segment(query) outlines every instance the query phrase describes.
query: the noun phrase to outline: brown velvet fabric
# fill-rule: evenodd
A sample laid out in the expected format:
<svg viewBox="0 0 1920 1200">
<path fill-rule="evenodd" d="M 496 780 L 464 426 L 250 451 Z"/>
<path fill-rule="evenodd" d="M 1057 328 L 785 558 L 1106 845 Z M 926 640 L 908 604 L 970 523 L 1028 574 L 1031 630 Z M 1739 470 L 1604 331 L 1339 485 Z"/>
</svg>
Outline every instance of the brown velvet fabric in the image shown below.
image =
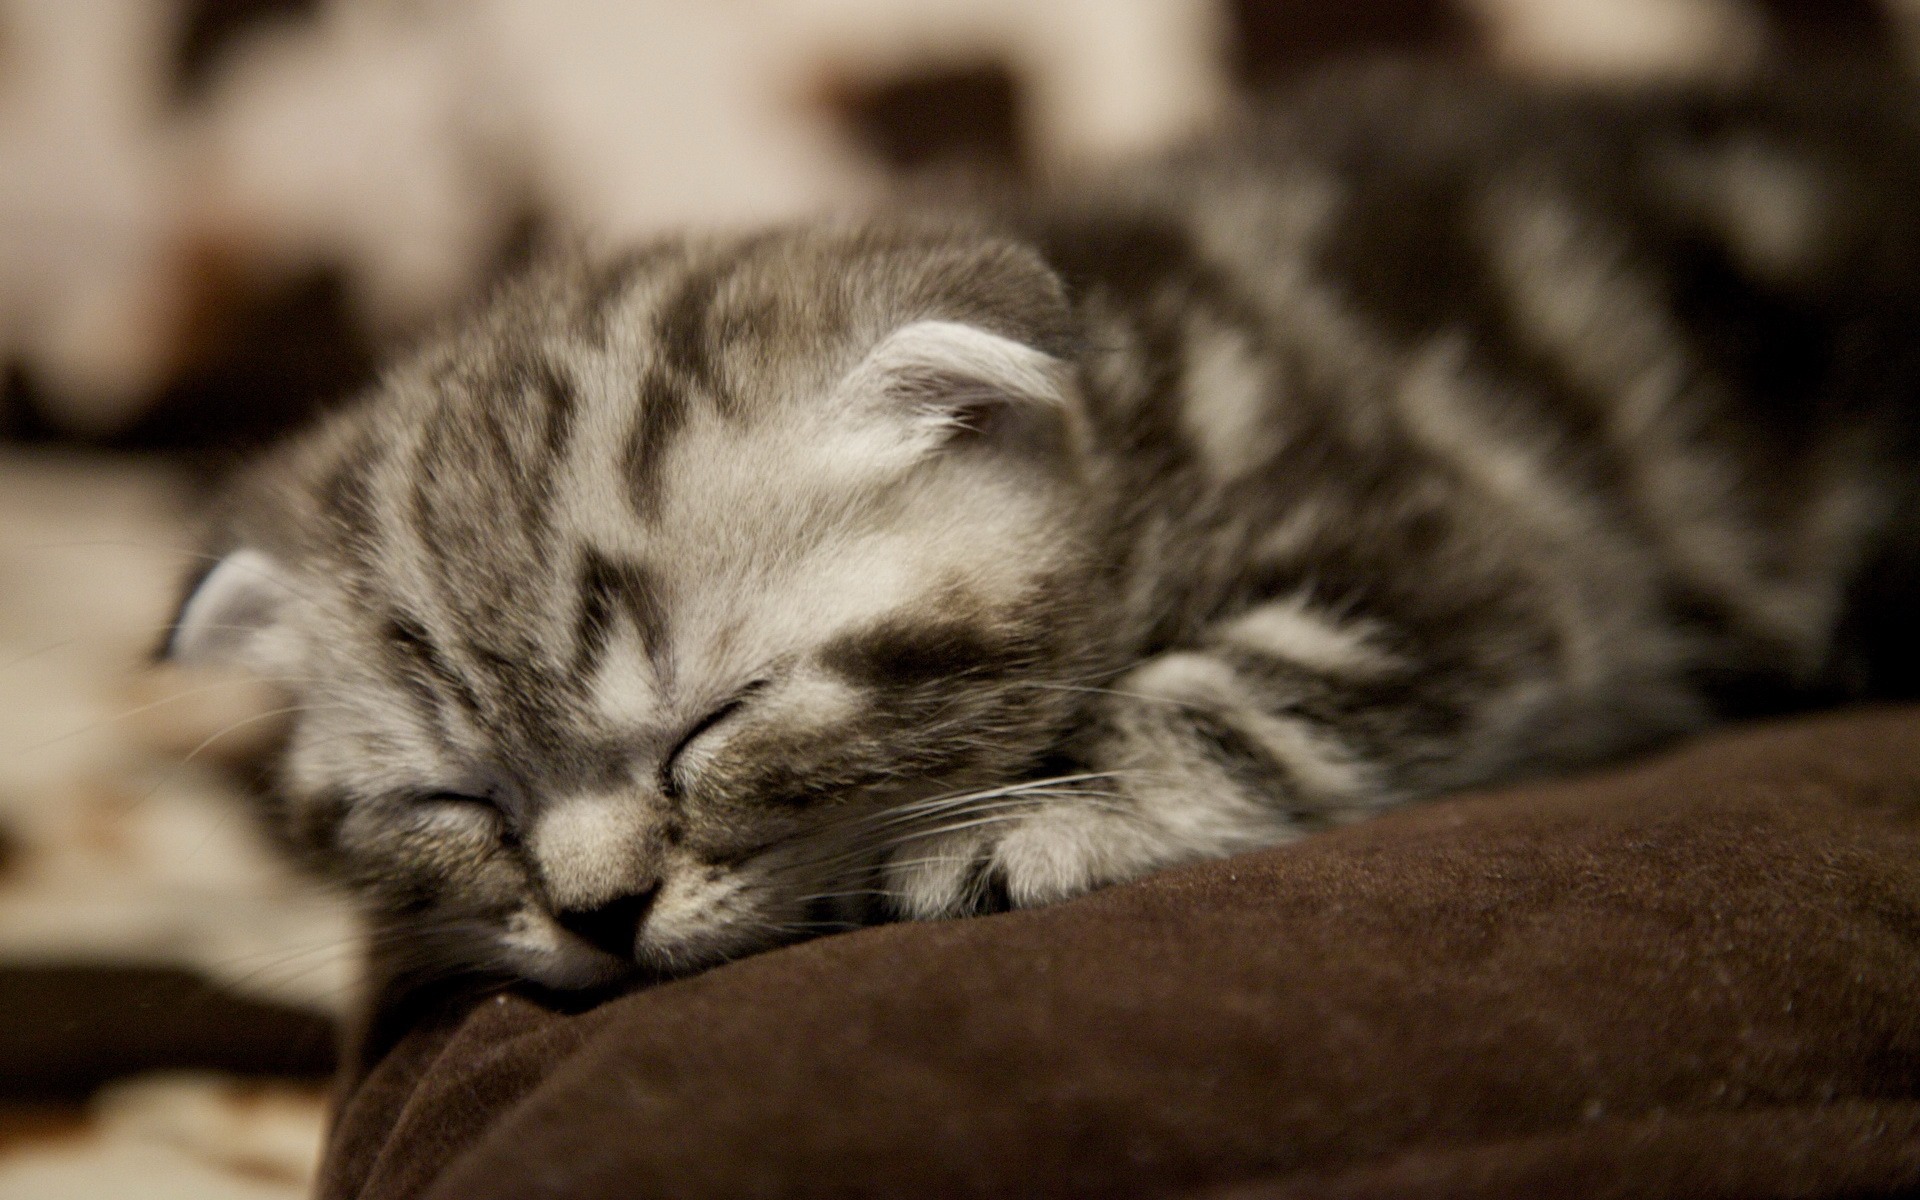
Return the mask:
<svg viewBox="0 0 1920 1200">
<path fill-rule="evenodd" d="M 1269 852 L 1173 872 L 1050 909 L 951 923 L 877 928 L 767 954 L 570 1015 L 512 994 L 422 1017 L 345 1097 L 321 1194 L 370 1198 L 861 1196 L 1415 1197 L 1896 1195 L 1920 1189 L 1920 709 L 1834 715 L 1731 732 L 1622 770 L 1429 805 Z"/>
</svg>

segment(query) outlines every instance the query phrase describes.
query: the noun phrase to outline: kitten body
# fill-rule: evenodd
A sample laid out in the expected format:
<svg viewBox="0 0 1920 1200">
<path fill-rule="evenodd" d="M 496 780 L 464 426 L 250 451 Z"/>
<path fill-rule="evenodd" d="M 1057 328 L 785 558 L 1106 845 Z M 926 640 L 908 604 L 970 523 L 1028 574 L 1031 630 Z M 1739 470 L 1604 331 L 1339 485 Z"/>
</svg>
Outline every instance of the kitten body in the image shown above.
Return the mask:
<svg viewBox="0 0 1920 1200">
<path fill-rule="evenodd" d="M 1604 759 L 1743 711 L 1867 692 L 1898 682 L 1915 552 L 1914 424 L 1920 368 L 1920 137 L 1905 99 L 1877 87 L 1593 97 L 1400 71 L 1370 71 L 1323 84 L 1242 130 L 1172 161 L 1057 195 L 728 238 L 666 240 L 610 260 L 549 263 L 392 372 L 380 391 L 290 446 L 241 484 L 220 525 L 221 560 L 184 605 L 171 645 L 181 658 L 235 660 L 286 680 L 301 701 L 275 814 L 293 841 L 449 964 L 491 966 L 560 986 L 602 983 L 638 967 L 680 970 L 876 915 L 931 917 L 1045 902 L 1182 861 L 1260 847 L 1451 789 Z"/>
</svg>

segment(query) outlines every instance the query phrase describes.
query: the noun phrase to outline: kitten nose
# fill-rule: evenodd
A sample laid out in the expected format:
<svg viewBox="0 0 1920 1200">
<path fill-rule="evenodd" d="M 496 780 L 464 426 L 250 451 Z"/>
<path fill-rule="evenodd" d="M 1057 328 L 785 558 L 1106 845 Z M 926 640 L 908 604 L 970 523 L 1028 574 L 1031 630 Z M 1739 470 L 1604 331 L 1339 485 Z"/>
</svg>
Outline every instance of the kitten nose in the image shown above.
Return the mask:
<svg viewBox="0 0 1920 1200">
<path fill-rule="evenodd" d="M 555 910 L 554 917 L 561 926 L 600 949 L 621 959 L 630 959 L 635 955 L 638 932 L 652 906 L 659 889 L 657 884 L 591 909 Z"/>
</svg>

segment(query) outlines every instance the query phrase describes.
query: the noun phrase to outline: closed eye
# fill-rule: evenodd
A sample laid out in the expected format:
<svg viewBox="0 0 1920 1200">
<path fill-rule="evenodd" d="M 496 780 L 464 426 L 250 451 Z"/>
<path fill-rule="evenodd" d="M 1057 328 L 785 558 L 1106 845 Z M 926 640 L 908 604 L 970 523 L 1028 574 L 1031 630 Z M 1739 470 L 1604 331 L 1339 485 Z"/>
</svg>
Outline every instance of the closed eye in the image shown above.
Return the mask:
<svg viewBox="0 0 1920 1200">
<path fill-rule="evenodd" d="M 663 793 L 670 797 L 678 797 L 680 790 L 677 775 L 677 765 L 684 752 L 697 740 L 742 709 L 751 696 L 765 686 L 766 681 L 762 680 L 749 685 L 734 696 L 705 715 L 686 730 L 667 755 L 661 766 L 660 785 Z"/>
<path fill-rule="evenodd" d="M 485 795 L 446 791 L 423 792 L 416 797 L 418 802 L 493 809 L 497 810 L 498 806 L 493 799 Z"/>
<path fill-rule="evenodd" d="M 414 803 L 432 808 L 449 816 L 481 817 L 502 840 L 510 844 L 518 841 L 519 833 L 515 810 L 492 794 L 445 791 L 433 791 L 416 794 Z"/>
</svg>

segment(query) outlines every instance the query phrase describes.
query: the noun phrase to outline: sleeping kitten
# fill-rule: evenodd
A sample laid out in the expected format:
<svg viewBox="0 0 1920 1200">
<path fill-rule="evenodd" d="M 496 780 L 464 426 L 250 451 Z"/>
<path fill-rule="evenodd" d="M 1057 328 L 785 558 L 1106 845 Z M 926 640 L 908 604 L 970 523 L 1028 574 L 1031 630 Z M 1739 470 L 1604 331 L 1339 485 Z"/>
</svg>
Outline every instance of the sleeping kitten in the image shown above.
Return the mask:
<svg viewBox="0 0 1920 1200">
<path fill-rule="evenodd" d="M 1898 669 L 1915 553 L 1915 402 L 1920 386 L 1920 140 L 1905 102 L 1867 88 L 1605 99 L 1386 70 L 1325 82 L 1256 126 L 1152 170 L 1030 202 L 649 245 L 609 262 L 554 262 L 504 290 L 476 319 L 399 364 L 376 393 L 259 466 L 225 509 L 213 568 L 184 603 L 169 645 L 178 659 L 238 663 L 285 682 L 304 706 L 286 753 L 277 818 L 290 839 L 440 961 L 571 987 L 695 967 L 859 920 L 1040 904 L 1170 865 L 1267 846 L 1439 792 L 1604 759 L 1776 701 L 1862 693 Z"/>
</svg>

